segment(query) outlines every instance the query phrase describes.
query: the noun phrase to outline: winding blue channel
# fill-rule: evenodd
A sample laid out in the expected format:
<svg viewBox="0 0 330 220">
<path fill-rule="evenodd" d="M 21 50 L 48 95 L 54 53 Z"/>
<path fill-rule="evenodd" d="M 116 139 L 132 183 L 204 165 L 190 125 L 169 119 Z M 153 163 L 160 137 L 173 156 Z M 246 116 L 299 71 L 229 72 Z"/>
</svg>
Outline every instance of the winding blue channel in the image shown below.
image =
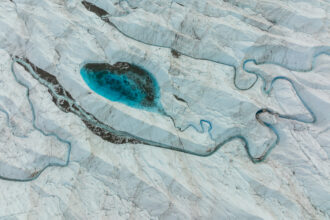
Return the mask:
<svg viewBox="0 0 330 220">
<path fill-rule="evenodd" d="M 34 107 L 32 102 L 30 98 L 30 90 L 28 85 L 22 81 L 18 79 L 18 78 L 15 72 L 14 67 L 15 62 L 19 63 L 25 66 L 31 73 L 33 70 L 30 65 L 20 59 L 14 58 L 11 64 L 11 71 L 17 83 L 21 85 L 26 88 L 26 96 L 28 100 L 31 109 L 32 115 L 32 124 L 34 128 L 45 136 L 47 137 L 51 136 L 56 138 L 58 141 L 67 145 L 67 150 L 66 161 L 63 163 L 49 163 L 44 167 L 32 175 L 30 177 L 21 179 L 22 178 L 15 178 L 3 176 L 0 175 L 0 179 L 9 181 L 24 182 L 32 181 L 36 179 L 40 176 L 43 171 L 50 167 L 64 167 L 68 166 L 70 160 L 71 148 L 71 144 L 72 143 L 67 140 L 63 139 L 56 134 L 54 133 L 47 133 L 36 126 L 36 117 Z M 6 114 L 7 119 L 7 123 L 9 126 L 9 114 L 4 109 L 0 109 L 0 111 Z"/>
<path fill-rule="evenodd" d="M 199 153 L 171 146 L 137 137 L 124 131 L 116 131 L 109 129 L 103 125 L 99 126 L 103 128 L 120 135 L 125 135 L 128 137 L 132 137 L 137 139 L 148 145 L 172 150 L 203 157 L 210 156 L 216 152 L 225 144 L 235 139 L 241 140 L 244 144 L 248 156 L 253 163 L 261 162 L 265 160 L 271 151 L 278 143 L 280 138 L 277 129 L 271 124 L 263 121 L 259 118 L 259 114 L 266 112 L 277 115 L 278 117 L 307 123 L 313 123 L 317 120 L 315 114 L 303 99 L 299 93 L 294 83 L 289 77 L 279 76 L 272 79 L 269 89 L 266 89 L 266 81 L 263 76 L 256 72 L 247 70 L 245 67 L 248 62 L 253 62 L 257 65 L 266 64 L 274 64 L 272 63 L 259 63 L 255 60 L 251 59 L 244 62 L 243 69 L 248 73 L 256 75 L 257 79 L 260 78 L 263 82 L 263 92 L 267 94 L 271 92 L 274 83 L 278 80 L 287 80 L 292 86 L 300 100 L 312 117 L 312 120 L 302 120 L 295 116 L 291 116 L 277 113 L 269 109 L 261 109 L 255 113 L 258 121 L 267 127 L 276 135 L 276 139 L 265 151 L 260 157 L 253 157 L 250 151 L 250 147 L 246 138 L 241 135 L 235 135 L 216 145 L 216 146 L 211 152 Z M 47 133 L 37 127 L 35 121 L 35 113 L 33 105 L 29 95 L 29 89 L 28 85 L 18 79 L 14 70 L 14 63 L 16 62 L 22 64 L 28 69 L 30 73 L 34 73 L 34 71 L 29 64 L 20 59 L 14 58 L 11 67 L 12 74 L 18 83 L 26 88 L 26 95 L 32 111 L 33 119 L 33 127 L 44 135 L 47 136 L 53 136 L 61 142 L 67 144 L 68 148 L 66 162 L 64 163 L 50 163 L 35 174 L 29 178 L 22 179 L 16 178 L 9 178 L 4 176 L 0 176 L 0 179 L 12 181 L 26 182 L 34 180 L 39 177 L 42 172 L 49 167 L 55 166 L 62 167 L 68 166 L 71 152 L 71 142 L 68 141 L 61 138 L 55 133 Z M 200 127 L 190 123 L 186 128 L 176 128 L 181 131 L 184 131 L 190 127 L 194 128 L 197 132 L 202 133 L 207 131 L 211 139 L 215 141 L 211 132 L 213 127 L 210 121 L 202 119 L 200 122 Z M 323 54 L 330 55 L 330 52 L 322 52 L 313 57 L 315 58 Z M 7 124 L 9 115 L 5 110 L 1 109 L 1 111 L 5 113 L 7 117 Z M 208 124 L 208 128 L 206 131 L 204 124 Z M 311 70 L 314 69 L 314 61 Z M 172 118 L 174 125 L 176 124 Z M 170 117 L 172 116 L 166 115 Z"/>
<path fill-rule="evenodd" d="M 271 144 L 261 157 L 256 158 L 251 155 L 250 148 L 247 140 L 244 136 L 240 135 L 236 135 L 229 138 L 221 143 L 217 144 L 213 151 L 205 154 L 199 154 L 188 152 L 187 153 L 199 156 L 210 156 L 214 153 L 225 144 L 235 139 L 238 139 L 242 141 L 249 157 L 252 162 L 256 163 L 264 161 L 272 150 L 279 142 L 280 138 L 277 129 L 271 124 L 266 122 L 259 118 L 259 115 L 265 112 L 276 115 L 281 118 L 297 121 L 305 123 L 315 123 L 317 119 L 315 114 L 301 96 L 295 85 L 294 81 L 287 77 L 283 76 L 278 76 L 273 78 L 270 84 L 269 89 L 266 89 L 267 85 L 265 78 L 256 71 L 250 71 L 246 69 L 246 65 L 248 62 L 252 62 L 257 65 L 270 64 L 278 65 L 291 71 L 303 72 L 307 72 L 312 71 L 315 67 L 315 60 L 318 56 L 325 55 L 330 56 L 330 51 L 329 47 L 319 47 L 314 47 L 315 51 L 321 51 L 313 54 L 313 55 L 311 68 L 301 69 L 288 68 L 280 63 L 263 61 L 265 62 L 259 62 L 255 59 L 248 59 L 243 62 L 242 70 L 248 73 L 256 76 L 254 80 L 249 87 L 243 88 L 237 85 L 238 66 L 229 63 L 216 61 L 204 58 L 197 58 L 183 52 L 179 50 L 180 54 L 187 57 L 194 59 L 203 61 L 207 61 L 224 65 L 232 67 L 234 71 L 233 83 L 237 89 L 242 90 L 248 90 L 252 88 L 260 77 L 263 83 L 263 89 L 262 89 L 265 94 L 269 94 L 273 88 L 273 84 L 278 80 L 285 80 L 289 82 L 292 86 L 296 93 L 299 99 L 311 116 L 311 120 L 306 119 L 306 120 L 301 119 L 296 116 L 293 116 L 282 114 L 277 113 L 270 109 L 261 109 L 256 112 L 256 118 L 259 122 L 267 127 L 276 135 L 276 139 L 273 144 Z M 203 123 L 207 123 L 209 126 L 208 133 L 211 139 L 215 141 L 211 134 L 212 128 L 212 123 L 209 121 L 204 119 L 200 120 L 201 130 L 195 124 L 190 124 L 186 127 L 182 129 L 176 126 L 174 120 L 171 118 L 175 126 L 178 130 L 183 131 L 190 127 L 194 128 L 197 132 L 201 133 L 205 132 L 203 125 Z M 158 44 L 154 44 L 137 39 L 129 35 L 124 32 L 113 23 L 109 20 L 112 26 L 120 33 L 126 37 L 138 42 L 142 43 L 146 45 L 157 47 L 177 50 L 178 49 Z M 103 20 L 103 17 L 110 18 L 110 15 L 101 17 Z M 170 115 L 166 115 L 170 117 Z"/>
<path fill-rule="evenodd" d="M 204 60 L 229 66 L 233 68 L 234 72 L 233 82 L 236 88 L 240 90 L 247 90 L 253 87 L 260 77 L 264 85 L 262 89 L 264 93 L 269 94 L 273 88 L 273 84 L 278 80 L 287 80 L 292 86 L 301 102 L 312 117 L 312 119 L 308 120 L 299 119 L 297 116 L 293 116 L 276 113 L 270 109 L 261 109 L 256 112 L 256 116 L 257 120 L 271 130 L 276 135 L 276 139 L 260 157 L 253 157 L 250 151 L 250 147 L 246 138 L 241 135 L 235 135 L 216 145 L 216 146 L 211 152 L 199 153 L 171 146 L 137 137 L 124 131 L 114 131 L 104 126 L 100 126 L 104 129 L 131 137 L 133 137 L 148 145 L 172 150 L 198 156 L 205 157 L 210 156 L 216 152 L 225 144 L 235 139 L 241 140 L 244 144 L 248 156 L 253 163 L 261 162 L 265 160 L 271 151 L 278 143 L 280 138 L 277 129 L 271 124 L 266 122 L 259 118 L 259 114 L 266 112 L 277 115 L 278 117 L 286 119 L 293 120 L 305 123 L 312 123 L 316 122 L 316 116 L 312 110 L 305 101 L 304 101 L 296 87 L 294 81 L 287 77 L 282 76 L 274 77 L 270 83 L 270 87 L 266 89 L 267 84 L 265 78 L 256 71 L 250 71 L 246 69 L 246 64 L 252 62 L 257 65 L 268 64 L 273 64 L 281 66 L 287 69 L 302 72 L 312 71 L 315 66 L 315 59 L 321 55 L 326 55 L 330 56 L 330 51 L 323 51 L 314 55 L 312 65 L 310 69 L 300 70 L 290 69 L 278 63 L 270 62 L 259 62 L 254 59 L 248 59 L 243 62 L 243 70 L 250 74 L 257 76 L 255 80 L 248 88 L 242 88 L 237 85 L 237 66 L 227 63 L 218 62 L 213 60 L 193 57 L 180 51 L 181 56 L 182 55 L 198 60 Z M 19 79 L 15 73 L 14 66 L 15 62 L 22 64 L 28 69 L 30 73 L 34 72 L 30 65 L 25 62 L 21 59 L 13 58 L 11 66 L 11 71 L 17 83 L 26 88 L 26 94 L 32 113 L 32 121 L 33 127 L 45 136 L 52 136 L 62 143 L 67 144 L 67 155 L 65 163 L 50 163 L 48 164 L 32 176 L 24 179 L 0 176 L 0 179 L 11 181 L 25 182 L 37 179 L 41 174 L 41 173 L 49 167 L 64 167 L 68 166 L 70 160 L 71 148 L 72 146 L 70 141 L 63 139 L 54 133 L 47 133 L 36 126 L 36 119 L 34 107 L 30 97 L 29 86 Z M 184 128 L 178 128 L 175 124 L 173 118 L 171 118 L 176 128 L 181 131 L 184 131 L 190 127 L 194 128 L 197 132 L 202 133 L 207 131 L 211 139 L 215 141 L 211 133 L 213 128 L 211 122 L 204 119 L 200 120 L 200 125 L 198 126 L 191 124 Z M 137 95 L 138 99 L 130 99 L 131 94 L 127 94 L 123 102 L 129 105 L 135 105 L 143 100 L 144 95 L 142 93 Z M 120 33 L 129 38 L 147 45 L 171 49 L 176 49 L 174 48 L 152 44 L 134 38 L 121 31 L 119 28 L 112 24 Z M 7 119 L 7 123 L 9 126 L 9 115 L 5 110 L 0 108 L 1 112 L 5 113 Z M 125 81 L 125 77 L 111 76 L 120 81 Z M 124 90 L 128 91 L 130 86 L 127 87 L 123 86 Z M 204 124 L 209 125 L 206 131 Z M 134 85 L 133 81 L 130 85 Z M 172 116 L 168 115 L 166 116 L 170 117 Z"/>
</svg>

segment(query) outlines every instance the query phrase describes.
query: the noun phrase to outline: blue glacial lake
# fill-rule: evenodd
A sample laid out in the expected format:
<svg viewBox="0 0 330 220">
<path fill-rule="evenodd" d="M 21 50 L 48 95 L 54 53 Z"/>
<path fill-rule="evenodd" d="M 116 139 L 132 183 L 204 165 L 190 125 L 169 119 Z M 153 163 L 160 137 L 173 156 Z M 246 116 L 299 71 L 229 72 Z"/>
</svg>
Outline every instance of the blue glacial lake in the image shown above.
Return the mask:
<svg viewBox="0 0 330 220">
<path fill-rule="evenodd" d="M 142 109 L 150 111 L 156 111 L 161 112 L 162 108 L 159 101 L 160 95 L 158 83 L 151 73 L 141 67 L 133 64 L 119 62 L 113 65 L 105 63 L 90 63 L 86 64 L 82 67 L 80 72 L 82 77 L 90 89 L 91 89 L 98 94 L 112 101 L 122 103 L 134 108 Z"/>
</svg>

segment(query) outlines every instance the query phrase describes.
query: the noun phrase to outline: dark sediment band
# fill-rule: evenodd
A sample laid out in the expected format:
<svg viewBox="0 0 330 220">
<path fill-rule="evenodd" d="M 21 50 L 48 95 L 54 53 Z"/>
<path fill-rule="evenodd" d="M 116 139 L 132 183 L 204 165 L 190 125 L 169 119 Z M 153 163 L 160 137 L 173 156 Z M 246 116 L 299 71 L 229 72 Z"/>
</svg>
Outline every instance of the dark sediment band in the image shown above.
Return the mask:
<svg viewBox="0 0 330 220">
<path fill-rule="evenodd" d="M 82 1 L 82 3 L 85 7 L 85 8 L 94 13 L 98 16 L 104 21 L 110 24 L 111 25 L 113 25 L 106 16 L 110 15 L 104 10 L 91 3 L 90 3 L 87 1 Z"/>
<path fill-rule="evenodd" d="M 32 63 L 26 58 L 20 59 L 22 60 L 31 66 L 31 67 L 40 78 L 46 81 L 51 84 L 54 90 L 48 89 L 48 91 L 52 97 L 52 101 L 63 111 L 67 113 L 68 112 L 74 113 L 75 115 L 79 116 L 86 126 L 88 128 L 95 134 L 101 137 L 102 139 L 115 144 L 120 144 L 131 143 L 136 144 L 141 142 L 133 138 L 125 136 L 117 135 L 112 132 L 110 132 L 106 129 L 101 127 L 108 127 L 110 129 L 115 130 L 115 129 L 105 124 L 100 121 L 94 116 L 88 112 L 84 110 L 81 106 L 78 106 L 73 98 L 69 92 L 63 88 L 63 87 L 59 82 L 56 77 L 52 75 L 46 71 L 38 67 Z M 88 120 L 83 116 L 88 115 L 93 120 Z M 18 63 L 25 68 L 25 70 L 29 72 L 29 70 L 26 66 Z M 35 78 L 33 74 L 31 75 Z"/>
</svg>

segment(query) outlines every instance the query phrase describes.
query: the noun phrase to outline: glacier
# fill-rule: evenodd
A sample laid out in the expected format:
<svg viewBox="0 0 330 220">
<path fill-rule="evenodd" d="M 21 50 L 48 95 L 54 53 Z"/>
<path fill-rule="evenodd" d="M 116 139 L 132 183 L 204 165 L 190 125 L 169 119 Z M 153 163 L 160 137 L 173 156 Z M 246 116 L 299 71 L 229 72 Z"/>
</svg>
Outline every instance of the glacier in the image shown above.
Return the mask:
<svg viewBox="0 0 330 220">
<path fill-rule="evenodd" d="M 323 0 L 295 0 L 287 1 L 261 0 L 208 0 L 204 1 L 186 0 L 84 0 L 0 0 L 0 130 L 0 186 L 1 190 L 0 219 L 50 218 L 59 219 L 304 219 L 329 219 L 330 211 L 330 79 L 329 74 L 330 64 L 330 2 Z M 151 95 L 142 107 L 112 99 L 89 84 L 81 68 L 92 63 L 124 68 L 138 66 L 152 75 L 155 91 L 148 93 L 142 78 L 134 79 L 133 83 L 140 88 L 139 103 L 145 96 Z"/>
<path fill-rule="evenodd" d="M 125 63 L 117 63 L 113 66 L 108 64 L 96 63 L 88 63 L 83 66 L 80 71 L 82 77 L 92 90 L 110 100 L 120 102 L 132 107 L 162 112 L 163 110 L 158 101 L 159 99 L 159 87 L 153 75 L 137 65 Z"/>
</svg>

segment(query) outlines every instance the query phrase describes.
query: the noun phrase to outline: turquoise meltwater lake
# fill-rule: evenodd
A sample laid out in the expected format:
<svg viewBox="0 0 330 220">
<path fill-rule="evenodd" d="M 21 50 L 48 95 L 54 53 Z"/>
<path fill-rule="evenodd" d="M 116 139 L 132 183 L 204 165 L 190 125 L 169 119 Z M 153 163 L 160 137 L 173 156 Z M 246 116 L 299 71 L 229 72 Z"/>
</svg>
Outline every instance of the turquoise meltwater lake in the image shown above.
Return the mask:
<svg viewBox="0 0 330 220">
<path fill-rule="evenodd" d="M 82 77 L 90 89 L 91 89 L 98 94 L 114 102 L 119 102 L 134 108 L 150 111 L 162 112 L 162 108 L 159 101 L 160 95 L 158 83 L 151 73 L 139 66 L 132 64 L 120 62 L 113 65 L 105 63 L 90 63 L 86 64 L 82 67 L 80 72 Z"/>
</svg>

